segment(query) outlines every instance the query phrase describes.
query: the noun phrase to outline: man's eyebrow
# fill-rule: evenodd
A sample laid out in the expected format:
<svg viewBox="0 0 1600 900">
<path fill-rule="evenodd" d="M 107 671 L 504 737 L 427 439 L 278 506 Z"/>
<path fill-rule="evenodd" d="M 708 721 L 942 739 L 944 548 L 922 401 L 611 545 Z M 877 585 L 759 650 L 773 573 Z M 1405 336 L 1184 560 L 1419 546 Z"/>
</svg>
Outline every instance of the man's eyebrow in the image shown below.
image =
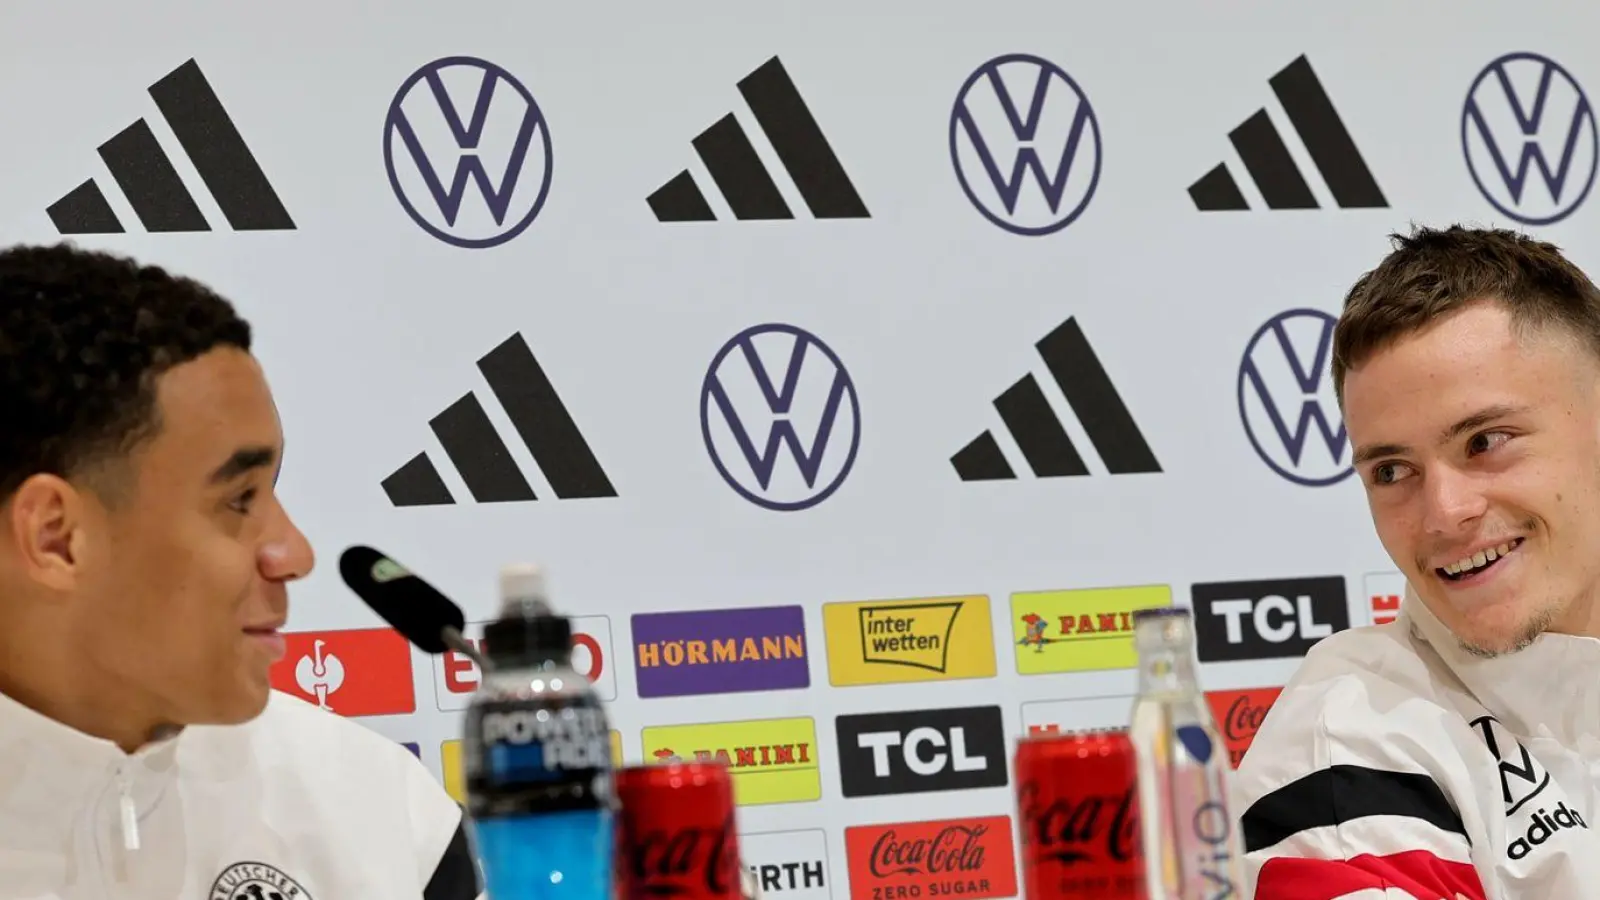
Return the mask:
<svg viewBox="0 0 1600 900">
<path fill-rule="evenodd" d="M 268 446 L 260 445 L 243 447 L 237 450 L 209 476 L 208 483 L 217 484 L 226 483 L 254 470 L 273 465 L 278 457 L 278 449 Z"/>
<path fill-rule="evenodd" d="M 1473 413 L 1465 417 L 1444 429 L 1439 436 L 1439 444 L 1447 443 L 1496 420 L 1528 412 L 1526 405 L 1495 404 Z M 1409 453 L 1411 448 L 1400 444 L 1378 444 L 1358 448 L 1353 455 L 1352 464 L 1358 466 L 1373 459 L 1388 456 L 1400 456 Z"/>
</svg>

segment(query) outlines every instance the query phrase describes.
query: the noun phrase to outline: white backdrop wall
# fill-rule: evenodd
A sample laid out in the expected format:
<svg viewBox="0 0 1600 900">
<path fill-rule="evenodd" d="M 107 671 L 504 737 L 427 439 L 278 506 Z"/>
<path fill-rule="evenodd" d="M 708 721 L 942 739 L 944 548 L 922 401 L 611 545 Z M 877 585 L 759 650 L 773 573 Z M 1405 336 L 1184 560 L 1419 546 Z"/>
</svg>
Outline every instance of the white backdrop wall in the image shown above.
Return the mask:
<svg viewBox="0 0 1600 900">
<path fill-rule="evenodd" d="M 1026 728 L 1122 725 L 1135 683 L 1125 613 L 1146 604 L 1196 607 L 1205 680 L 1237 754 L 1301 654 L 1320 636 L 1380 619 L 1400 584 L 1372 534 L 1320 352 L 1345 289 L 1410 221 L 1532 228 L 1592 264 L 1596 122 L 1583 92 L 1600 83 L 1588 37 L 1600 19 L 1572 3 L 1235 3 L 1046 3 L 576 4 L 181 3 L 8 2 L 0 13 L 0 222 L 6 242 L 70 240 L 131 253 L 204 279 L 234 299 L 256 326 L 290 443 L 281 492 L 323 559 L 294 595 L 295 648 L 278 684 L 405 743 L 449 786 L 471 665 L 411 652 L 341 587 L 333 560 L 351 542 L 382 547 L 488 619 L 500 564 L 538 560 L 587 638 L 577 653 L 610 703 L 620 758 L 633 761 L 724 750 L 736 767 L 745 853 L 783 896 L 865 900 L 883 887 L 984 898 L 1015 894 L 1011 746 Z M 883 874 L 871 861 L 891 825 L 897 840 L 975 841 L 956 871 Z"/>
</svg>

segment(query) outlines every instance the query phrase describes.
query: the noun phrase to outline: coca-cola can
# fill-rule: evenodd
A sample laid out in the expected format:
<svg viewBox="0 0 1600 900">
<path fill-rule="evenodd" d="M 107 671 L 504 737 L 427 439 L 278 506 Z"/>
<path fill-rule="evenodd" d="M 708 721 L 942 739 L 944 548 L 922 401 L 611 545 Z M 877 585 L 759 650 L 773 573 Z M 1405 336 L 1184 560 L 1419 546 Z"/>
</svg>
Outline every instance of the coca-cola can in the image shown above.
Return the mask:
<svg viewBox="0 0 1600 900">
<path fill-rule="evenodd" d="M 1019 740 L 1015 761 L 1024 896 L 1030 900 L 1144 900 L 1146 894 L 1138 815 L 1137 773 L 1133 747 L 1126 732 L 1106 730 L 1062 735 L 1033 735 Z"/>
<path fill-rule="evenodd" d="M 695 762 L 627 766 L 615 772 L 619 809 L 615 860 L 618 900 L 660 900 L 663 896 L 681 900 L 740 900 L 744 895 L 736 825 L 732 778 L 724 764 Z"/>
</svg>

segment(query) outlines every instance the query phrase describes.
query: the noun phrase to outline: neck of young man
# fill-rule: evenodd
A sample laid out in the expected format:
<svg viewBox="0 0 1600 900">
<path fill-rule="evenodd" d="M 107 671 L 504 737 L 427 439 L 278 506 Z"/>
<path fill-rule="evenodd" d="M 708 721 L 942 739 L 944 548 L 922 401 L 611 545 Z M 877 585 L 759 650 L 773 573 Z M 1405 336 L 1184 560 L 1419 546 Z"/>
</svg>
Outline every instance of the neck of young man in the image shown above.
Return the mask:
<svg viewBox="0 0 1600 900">
<path fill-rule="evenodd" d="M 125 687 L 112 686 L 111 680 L 85 662 L 63 662 L 57 654 L 55 662 L 27 652 L 26 648 L 0 646 L 0 694 L 44 716 L 80 733 L 114 743 L 125 753 L 130 755 L 150 744 L 171 736 L 181 729 L 156 712 L 153 703 L 134 695 Z"/>
</svg>

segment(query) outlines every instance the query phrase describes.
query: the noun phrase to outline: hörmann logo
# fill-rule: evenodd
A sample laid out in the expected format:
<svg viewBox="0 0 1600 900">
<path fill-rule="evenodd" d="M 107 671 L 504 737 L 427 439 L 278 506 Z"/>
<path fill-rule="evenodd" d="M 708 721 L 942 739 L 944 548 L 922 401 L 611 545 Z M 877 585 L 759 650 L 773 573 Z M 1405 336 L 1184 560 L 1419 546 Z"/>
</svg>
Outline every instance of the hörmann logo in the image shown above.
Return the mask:
<svg viewBox="0 0 1600 900">
<path fill-rule="evenodd" d="M 993 677 L 996 671 L 988 597 L 972 596 L 824 604 L 823 612 L 831 684 L 839 686 Z"/>
</svg>

